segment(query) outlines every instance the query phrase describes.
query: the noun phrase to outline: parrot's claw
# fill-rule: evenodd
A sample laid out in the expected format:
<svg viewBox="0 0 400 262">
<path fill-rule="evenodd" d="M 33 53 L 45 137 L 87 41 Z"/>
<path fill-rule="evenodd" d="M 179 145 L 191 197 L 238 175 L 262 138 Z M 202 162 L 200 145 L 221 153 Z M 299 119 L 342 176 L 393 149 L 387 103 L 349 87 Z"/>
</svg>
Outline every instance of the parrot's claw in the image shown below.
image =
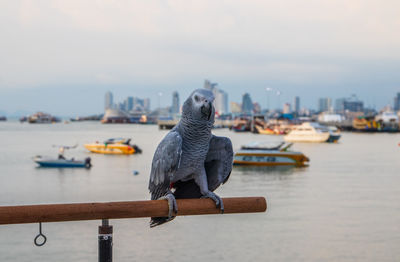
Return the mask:
<svg viewBox="0 0 400 262">
<path fill-rule="evenodd" d="M 209 198 L 213 200 L 216 203 L 216 207 L 219 208 L 220 208 L 222 215 L 224 212 L 224 205 L 222 200 L 219 196 L 214 193 L 210 191 L 208 191 L 204 196 L 203 194 L 202 198 Z"/>
<path fill-rule="evenodd" d="M 173 214 L 178 212 L 178 209 L 176 200 L 173 194 L 171 193 L 169 193 L 164 196 L 159 198 L 158 200 L 162 200 L 164 199 L 168 201 L 168 209 L 169 207 L 168 217 L 171 221 L 172 220 Z"/>
</svg>

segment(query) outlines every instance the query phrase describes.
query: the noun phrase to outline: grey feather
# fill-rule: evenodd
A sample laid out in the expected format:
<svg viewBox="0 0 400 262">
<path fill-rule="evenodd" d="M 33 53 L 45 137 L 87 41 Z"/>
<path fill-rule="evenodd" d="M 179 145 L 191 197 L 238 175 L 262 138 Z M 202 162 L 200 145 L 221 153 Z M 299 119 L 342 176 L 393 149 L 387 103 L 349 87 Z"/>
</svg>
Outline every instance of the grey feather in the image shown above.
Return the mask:
<svg viewBox="0 0 400 262">
<path fill-rule="evenodd" d="M 165 195 L 165 193 L 169 190 L 171 182 L 175 173 L 178 169 L 180 165 L 181 158 L 182 152 L 182 139 L 178 132 L 170 131 L 160 143 L 157 148 L 153 158 L 149 184 L 149 189 L 151 193 L 151 199 L 155 200 Z"/>
<path fill-rule="evenodd" d="M 219 137 L 213 135 L 210 141 L 209 150 L 205 162 L 205 166 L 207 177 L 209 190 L 212 191 L 216 190 L 220 185 L 225 183 L 229 177 L 232 170 L 233 157 L 233 153 L 232 144 L 229 138 L 225 137 Z"/>
</svg>

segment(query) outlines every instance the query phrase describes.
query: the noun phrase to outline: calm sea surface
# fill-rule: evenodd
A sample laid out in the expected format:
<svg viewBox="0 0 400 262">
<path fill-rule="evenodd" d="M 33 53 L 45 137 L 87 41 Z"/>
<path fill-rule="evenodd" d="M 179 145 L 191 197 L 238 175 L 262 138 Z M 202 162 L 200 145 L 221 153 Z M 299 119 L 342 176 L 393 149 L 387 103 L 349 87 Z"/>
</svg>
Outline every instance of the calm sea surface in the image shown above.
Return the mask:
<svg viewBox="0 0 400 262">
<path fill-rule="evenodd" d="M 310 166 L 305 168 L 273 169 L 259 169 L 234 168 L 230 180 L 216 191 L 222 197 L 243 196 L 266 196 L 268 204 L 268 212 L 259 214 L 249 214 L 179 217 L 170 223 L 150 230 L 147 219 L 126 219 L 110 221 L 114 228 L 114 261 L 400 261 L 400 146 L 400 134 L 362 134 L 344 133 L 338 144 L 295 144 L 292 149 L 303 152 L 311 159 Z M 156 147 L 167 131 L 159 131 L 156 125 L 103 125 L 99 123 L 79 123 L 44 125 L 31 125 L 12 122 L 0 122 L 0 205 L 15 205 L 49 203 L 93 202 L 150 199 L 147 187 L 152 157 Z M 43 230 L 49 241 L 42 247 L 33 246 L 33 239 L 38 231 L 38 224 L 0 225 L 0 261 L 97 261 L 97 232 L 100 221 L 84 221 L 80 222 L 43 223 Z M 66 152 L 66 156 L 78 158 L 91 157 L 93 165 L 92 169 L 38 169 L 31 158 L 37 154 L 55 156 L 58 148 L 52 148 L 56 144 L 73 145 L 79 143 L 78 148 Z M 107 139 L 111 137 L 129 137 L 143 149 L 143 155 L 113 156 L 90 154 L 83 148 L 83 144 Z M 280 141 L 283 137 L 233 133 L 226 129 L 212 131 L 217 135 L 231 137 L 235 151 L 242 145 L 254 141 Z M 135 169 L 140 174 L 134 175 Z"/>
</svg>

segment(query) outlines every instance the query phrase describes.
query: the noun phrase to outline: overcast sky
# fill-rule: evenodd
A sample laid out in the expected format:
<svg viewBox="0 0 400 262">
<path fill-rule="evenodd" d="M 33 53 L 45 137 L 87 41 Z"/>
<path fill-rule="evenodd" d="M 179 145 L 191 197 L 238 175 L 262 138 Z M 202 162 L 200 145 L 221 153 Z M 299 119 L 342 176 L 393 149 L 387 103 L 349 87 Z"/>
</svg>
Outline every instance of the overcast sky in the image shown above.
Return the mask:
<svg viewBox="0 0 400 262">
<path fill-rule="evenodd" d="M 172 91 L 178 90 L 183 101 L 193 89 L 203 87 L 204 78 L 219 83 L 219 87 L 229 93 L 230 100 L 240 102 L 242 93 L 249 92 L 253 99 L 265 107 L 267 99 L 266 86 L 281 91 L 280 103 L 292 102 L 295 95 L 301 96 L 302 106 L 316 107 L 318 98 L 326 96 L 334 98 L 349 96 L 354 93 L 369 106 L 381 107 L 392 102 L 396 92 L 400 92 L 400 0 L 338 0 L 214 1 L 149 1 L 66 1 L 6 1 L 0 0 L 0 112 L 13 113 L 17 111 L 33 112 L 41 110 L 60 115 L 78 115 L 103 112 L 104 92 L 111 90 L 116 99 L 121 100 L 126 96 L 151 97 L 153 109 L 158 105 L 158 93 L 162 92 L 161 105 L 170 105 Z M 271 106 L 278 105 L 278 98 L 271 93 Z"/>
</svg>

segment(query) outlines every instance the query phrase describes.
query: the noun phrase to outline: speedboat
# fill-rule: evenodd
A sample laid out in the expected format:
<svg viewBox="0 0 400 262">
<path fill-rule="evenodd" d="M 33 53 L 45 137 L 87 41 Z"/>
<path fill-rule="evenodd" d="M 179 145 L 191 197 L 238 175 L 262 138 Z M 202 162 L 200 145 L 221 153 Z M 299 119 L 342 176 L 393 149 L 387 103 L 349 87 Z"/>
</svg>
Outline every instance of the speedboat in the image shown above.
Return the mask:
<svg viewBox="0 0 400 262">
<path fill-rule="evenodd" d="M 142 153 L 142 151 L 137 145 L 131 144 L 130 143 L 131 139 L 117 138 L 112 138 L 107 140 L 102 143 L 97 142 L 93 144 L 85 144 L 84 147 L 91 152 L 95 153 L 106 154 L 123 154 L 128 155 L 138 153 Z"/>
<path fill-rule="evenodd" d="M 34 157 L 33 156 L 33 161 L 37 163 L 42 167 L 55 167 L 60 168 L 69 167 L 74 168 L 78 167 L 85 168 L 89 168 L 92 166 L 90 157 L 88 157 L 83 160 L 76 160 L 73 158 L 69 159 L 65 158 L 64 154 L 65 150 L 75 148 L 79 145 L 77 144 L 73 146 L 57 145 L 53 145 L 53 147 L 58 147 L 59 151 L 58 158 L 54 158 L 38 155 Z"/>
<path fill-rule="evenodd" d="M 281 143 L 280 145 L 272 147 L 266 147 L 259 144 L 244 146 L 235 154 L 233 164 L 236 165 L 259 166 L 295 166 L 300 167 L 307 166 L 307 162 L 311 161 L 304 154 L 300 152 L 288 151 L 292 144 Z"/>
<path fill-rule="evenodd" d="M 281 135 L 285 133 L 282 131 L 280 131 L 276 129 L 272 129 L 267 127 L 265 128 L 259 125 L 255 125 L 255 129 L 256 133 L 260 134 L 269 135 Z"/>
<path fill-rule="evenodd" d="M 47 167 L 64 168 L 68 167 L 73 168 L 89 168 L 93 165 L 91 165 L 91 160 L 89 157 L 84 159 L 85 160 L 76 160 L 73 158 L 69 159 L 61 158 L 52 158 L 38 155 L 33 158 L 33 161 L 37 163 L 42 167 Z"/>
<path fill-rule="evenodd" d="M 335 133 L 325 126 L 319 125 L 318 123 L 310 122 L 306 122 L 301 125 L 293 127 L 291 131 L 285 137 L 284 135 L 284 140 L 288 142 L 337 142 L 340 137 L 340 133 Z"/>
</svg>

